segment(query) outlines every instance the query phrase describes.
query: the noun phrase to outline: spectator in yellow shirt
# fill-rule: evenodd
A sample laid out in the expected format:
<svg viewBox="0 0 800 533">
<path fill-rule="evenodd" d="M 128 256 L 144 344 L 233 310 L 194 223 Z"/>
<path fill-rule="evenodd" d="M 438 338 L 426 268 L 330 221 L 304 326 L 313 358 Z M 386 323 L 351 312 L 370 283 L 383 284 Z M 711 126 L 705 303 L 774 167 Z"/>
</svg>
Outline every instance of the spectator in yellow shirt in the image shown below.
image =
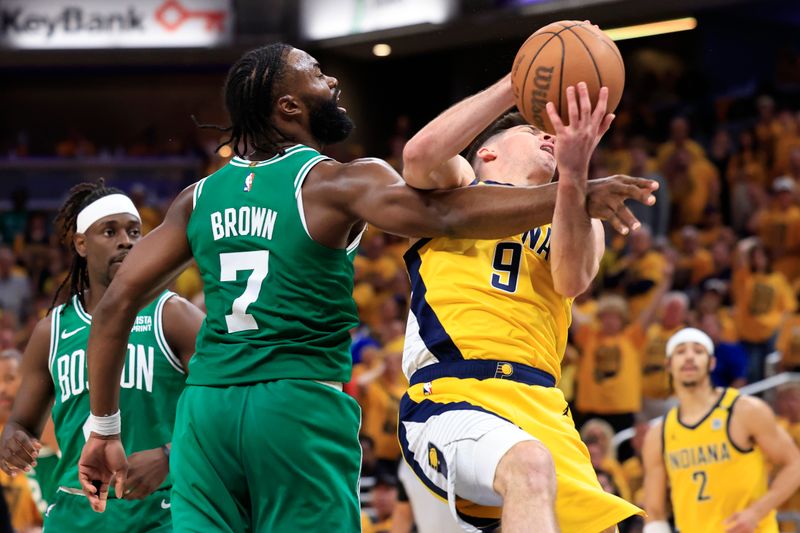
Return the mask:
<svg viewBox="0 0 800 533">
<path fill-rule="evenodd" d="M 700 144 L 690 138 L 690 123 L 685 117 L 679 116 L 672 119 L 670 126 L 670 137 L 668 141 L 659 146 L 657 153 L 657 161 L 660 169 L 664 172 L 668 160 L 679 150 L 684 149 L 694 158 L 706 158 L 705 151 Z"/>
<path fill-rule="evenodd" d="M 794 313 L 785 320 L 780 327 L 776 343 L 776 349 L 781 355 L 779 366 L 779 371 L 791 371 L 796 372 L 800 371 L 800 313 Z"/>
<path fill-rule="evenodd" d="M 775 336 L 782 322 L 787 315 L 795 311 L 797 304 L 795 296 L 784 276 L 780 273 L 772 271 L 770 261 L 765 248 L 757 239 L 749 238 L 740 242 L 735 260 L 732 287 L 732 294 L 734 302 L 734 320 L 743 345 L 748 354 L 748 382 L 752 383 L 763 379 L 765 359 L 774 349 Z"/>
<path fill-rule="evenodd" d="M 769 206 L 756 212 L 751 221 L 750 227 L 751 231 L 759 236 L 771 259 L 774 270 L 783 274 L 790 283 L 800 275 L 800 209 L 795 200 L 796 184 L 792 178 L 784 176 L 774 180 L 772 187 L 772 196 Z"/>
<path fill-rule="evenodd" d="M 597 321 L 593 323 L 573 310 L 573 323 L 571 330 L 580 353 L 577 384 L 576 407 L 581 419 L 600 418 L 607 421 L 616 432 L 633 425 L 634 415 L 640 411 L 642 406 L 642 353 L 646 339 L 645 331 L 653 319 L 661 299 L 671 284 L 671 272 L 667 271 L 666 276 L 657 289 L 654 301 L 631 322 L 628 308 L 624 299 L 615 295 L 603 295 L 598 302 Z"/>
<path fill-rule="evenodd" d="M 27 475 L 19 475 L 13 478 L 0 470 L 0 482 L 11 517 L 12 524 L 16 532 L 23 533 L 36 530 L 42 526 L 42 518 L 31 492 L 29 481 Z M 12 406 L 21 382 L 21 375 L 19 371 L 22 356 L 19 351 L 12 349 L 0 352 L 0 432 L 9 418 Z"/>
<path fill-rule="evenodd" d="M 702 329 L 700 325 L 706 315 L 712 315 L 718 320 L 720 329 L 720 342 L 731 343 L 735 343 L 739 341 L 739 336 L 732 315 L 731 309 L 722 305 L 724 300 L 728 294 L 728 285 L 724 281 L 714 278 L 710 278 L 703 283 L 701 287 L 702 291 L 699 299 L 697 303 L 697 307 L 690 320 L 693 326 L 697 328 Z"/>
<path fill-rule="evenodd" d="M 636 316 L 653 301 L 657 285 L 662 281 L 665 267 L 667 260 L 661 252 L 654 248 L 651 230 L 648 226 L 644 225 L 632 232 L 629 241 L 629 249 L 627 254 L 609 268 L 607 276 L 612 284 L 621 285 L 628 299 L 629 310 L 631 316 Z"/>
<path fill-rule="evenodd" d="M 675 288 L 682 289 L 697 285 L 714 271 L 714 261 L 710 252 L 701 247 L 699 231 L 693 226 L 684 226 L 680 233 L 678 253 L 679 253 L 675 276 Z"/>
<path fill-rule="evenodd" d="M 362 432 L 373 440 L 376 457 L 382 465 L 389 463 L 396 465 L 401 453 L 397 434 L 398 411 L 400 401 L 408 386 L 408 382 L 402 372 L 402 345 L 393 344 L 384 348 L 383 359 L 383 372 L 371 382 L 363 385 L 365 391 L 362 395 L 363 423 Z"/>
<path fill-rule="evenodd" d="M 601 419 L 589 419 L 582 425 L 580 432 L 581 440 L 586 444 L 593 467 L 597 470 L 601 470 L 610 474 L 615 485 L 619 492 L 619 496 L 628 501 L 632 501 L 632 494 L 621 465 L 615 457 L 612 442 L 614 431 L 610 424 Z"/>
</svg>

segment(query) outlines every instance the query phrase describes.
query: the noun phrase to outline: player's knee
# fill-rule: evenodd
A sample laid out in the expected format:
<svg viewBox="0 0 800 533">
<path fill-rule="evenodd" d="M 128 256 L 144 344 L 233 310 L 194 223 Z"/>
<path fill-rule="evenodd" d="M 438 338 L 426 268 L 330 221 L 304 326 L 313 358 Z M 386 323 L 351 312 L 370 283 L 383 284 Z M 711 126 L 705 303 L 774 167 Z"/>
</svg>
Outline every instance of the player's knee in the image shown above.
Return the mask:
<svg viewBox="0 0 800 533">
<path fill-rule="evenodd" d="M 552 456 L 549 451 L 540 441 L 525 441 L 516 444 L 503 456 L 498 465 L 495 475 L 494 488 L 504 498 L 515 491 L 523 491 L 527 494 L 539 493 L 554 495 L 556 487 L 555 468 Z"/>
</svg>

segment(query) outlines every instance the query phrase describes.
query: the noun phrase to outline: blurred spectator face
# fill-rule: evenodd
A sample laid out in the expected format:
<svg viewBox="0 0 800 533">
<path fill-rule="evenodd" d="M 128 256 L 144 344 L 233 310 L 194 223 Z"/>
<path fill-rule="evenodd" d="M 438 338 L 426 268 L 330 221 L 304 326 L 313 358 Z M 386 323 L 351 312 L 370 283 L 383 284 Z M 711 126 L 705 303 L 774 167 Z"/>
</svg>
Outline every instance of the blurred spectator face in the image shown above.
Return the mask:
<svg viewBox="0 0 800 533">
<path fill-rule="evenodd" d="M 699 248 L 699 234 L 697 228 L 690 226 L 685 226 L 681 231 L 681 242 L 683 253 L 692 254 Z"/>
<path fill-rule="evenodd" d="M 665 298 L 662 310 L 662 326 L 667 329 L 673 329 L 685 323 L 688 310 L 686 301 L 681 294 L 668 294 Z"/>
<path fill-rule="evenodd" d="M 790 384 L 790 385 L 780 388 L 776 400 L 776 409 L 780 415 L 786 418 L 792 423 L 796 423 L 800 422 L 800 387 L 796 384 Z"/>
<path fill-rule="evenodd" d="M 707 314 L 715 314 L 721 306 L 722 300 L 722 294 L 716 290 L 705 290 L 702 294 L 698 303 L 697 308 L 700 313 Z"/>
<path fill-rule="evenodd" d="M 751 268 L 754 272 L 766 272 L 769 267 L 769 259 L 763 246 L 757 245 L 752 249 L 750 254 Z"/>
<path fill-rule="evenodd" d="M 675 117 L 670 124 L 670 136 L 673 141 L 679 144 L 689 138 L 689 130 L 690 130 L 688 121 L 682 117 Z"/>
<path fill-rule="evenodd" d="M 372 503 L 375 510 L 380 520 L 383 520 L 391 516 L 397 501 L 397 488 L 382 482 L 378 482 L 373 490 Z"/>
<path fill-rule="evenodd" d="M 731 249 L 729 244 L 721 239 L 712 244 L 711 253 L 715 266 L 718 270 L 729 267 L 731 263 Z"/>
<path fill-rule="evenodd" d="M 731 151 L 731 139 L 727 130 L 718 129 L 713 137 L 711 150 L 715 157 L 723 157 Z"/>
<path fill-rule="evenodd" d="M 367 232 L 361 242 L 360 246 L 360 250 L 362 254 L 371 259 L 377 259 L 382 255 L 385 247 L 385 242 L 383 233 Z"/>
<path fill-rule="evenodd" d="M 21 376 L 19 372 L 19 361 L 21 354 L 16 350 L 8 350 L 0 356 L 0 423 L 5 423 L 10 415 L 12 406 L 21 382 Z"/>
<path fill-rule="evenodd" d="M 11 249 L 3 245 L 0 249 L 0 277 L 4 278 L 8 278 L 10 275 L 15 262 L 15 258 L 14 254 Z"/>
<path fill-rule="evenodd" d="M 402 353 L 396 352 L 389 352 L 385 354 L 384 363 L 385 361 L 385 373 L 389 376 L 395 377 L 400 374 L 402 370 Z"/>
<path fill-rule="evenodd" d="M 638 229 L 633 231 L 630 238 L 630 246 L 631 252 L 635 255 L 641 255 L 648 251 L 652 246 L 652 237 L 650 229 L 647 226 L 643 225 Z"/>
<path fill-rule="evenodd" d="M 624 327 L 624 318 L 618 311 L 608 310 L 597 314 L 600 322 L 602 333 L 608 336 L 615 335 L 621 332 Z"/>
<path fill-rule="evenodd" d="M 362 449 L 362 465 L 369 465 L 370 467 L 374 466 L 377 460 L 374 453 L 374 444 L 371 438 L 362 435 L 358 438 Z"/>
<path fill-rule="evenodd" d="M 707 314 L 702 317 L 699 325 L 701 330 L 703 331 L 711 338 L 715 345 L 718 344 L 721 336 L 721 325 L 718 316 L 715 314 Z"/>
<path fill-rule="evenodd" d="M 752 150 L 754 143 L 754 138 L 753 133 L 749 130 L 744 130 L 740 132 L 738 139 L 740 147 L 740 150 L 747 151 Z"/>
<path fill-rule="evenodd" d="M 596 472 L 598 480 L 601 486 L 605 492 L 616 495 L 619 495 L 617 490 L 610 475 L 607 472 L 601 471 Z"/>
<path fill-rule="evenodd" d="M 388 298 L 381 304 L 380 314 L 383 321 L 390 321 L 399 318 L 400 308 L 395 298 Z"/>
<path fill-rule="evenodd" d="M 791 207 L 794 202 L 793 192 L 789 191 L 782 191 L 775 193 L 775 200 L 778 207 L 782 210 L 786 210 Z"/>
<path fill-rule="evenodd" d="M 630 149 L 630 154 L 632 161 L 631 173 L 635 175 L 639 175 L 643 174 L 648 162 L 648 155 L 644 148 L 639 146 L 635 146 Z"/>
<path fill-rule="evenodd" d="M 15 340 L 15 329 L 11 327 L 2 327 L 0 330 L 0 350 L 11 349 L 15 348 L 16 341 Z M 9 314 L 7 312 L 4 316 Z"/>
<path fill-rule="evenodd" d="M 789 166 L 791 174 L 796 177 L 796 176 L 800 175 L 800 148 L 795 148 L 790 152 Z"/>
<path fill-rule="evenodd" d="M 600 468 L 606 456 L 604 452 L 603 448 L 596 439 L 591 437 L 586 439 L 586 444 L 592 465 L 596 468 Z"/>
<path fill-rule="evenodd" d="M 759 116 L 760 120 L 768 120 L 772 119 L 774 112 L 775 105 L 773 99 L 766 95 L 762 95 L 757 100 L 757 109 Z"/>
</svg>

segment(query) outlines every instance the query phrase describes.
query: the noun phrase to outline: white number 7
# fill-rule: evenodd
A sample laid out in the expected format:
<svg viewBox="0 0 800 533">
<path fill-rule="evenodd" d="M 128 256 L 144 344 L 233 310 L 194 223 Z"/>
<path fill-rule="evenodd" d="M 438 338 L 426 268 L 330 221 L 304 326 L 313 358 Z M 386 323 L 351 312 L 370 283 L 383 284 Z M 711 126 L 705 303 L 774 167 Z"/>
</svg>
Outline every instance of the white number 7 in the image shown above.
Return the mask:
<svg viewBox="0 0 800 533">
<path fill-rule="evenodd" d="M 237 272 L 251 270 L 244 293 L 233 301 L 231 314 L 225 316 L 228 332 L 233 333 L 248 330 L 259 329 L 256 320 L 252 315 L 246 313 L 247 308 L 258 298 L 264 280 L 268 272 L 269 250 L 228 253 L 220 253 L 220 282 L 237 281 Z"/>
</svg>

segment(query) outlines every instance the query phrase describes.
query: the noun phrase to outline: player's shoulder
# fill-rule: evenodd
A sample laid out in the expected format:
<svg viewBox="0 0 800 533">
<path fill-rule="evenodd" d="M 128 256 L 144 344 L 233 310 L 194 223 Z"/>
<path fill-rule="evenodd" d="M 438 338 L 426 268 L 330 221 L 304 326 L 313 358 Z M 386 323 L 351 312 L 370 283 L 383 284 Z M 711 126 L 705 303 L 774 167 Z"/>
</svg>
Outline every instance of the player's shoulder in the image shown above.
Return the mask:
<svg viewBox="0 0 800 533">
<path fill-rule="evenodd" d="M 767 402 L 755 396 L 745 395 L 738 394 L 732 405 L 731 409 L 737 418 L 741 418 L 745 420 L 751 420 L 755 417 L 765 417 L 768 419 L 774 418 L 774 412 Z"/>
<path fill-rule="evenodd" d="M 344 176 L 351 175 L 355 173 L 366 172 L 379 169 L 388 169 L 393 170 L 391 166 L 385 161 L 381 159 L 372 157 L 360 158 L 344 163 L 331 159 L 322 161 L 316 165 L 318 171 L 336 174 Z"/>
<path fill-rule="evenodd" d="M 41 337 L 45 337 L 49 338 L 51 327 L 52 327 L 53 315 L 61 309 L 56 307 L 55 309 L 39 320 L 34 327 L 32 331 L 31 338 Z"/>
<path fill-rule="evenodd" d="M 651 423 L 645 435 L 644 446 L 645 453 L 657 454 L 660 455 L 663 450 L 663 440 L 666 418 L 666 416 L 658 420 Z"/>
</svg>

